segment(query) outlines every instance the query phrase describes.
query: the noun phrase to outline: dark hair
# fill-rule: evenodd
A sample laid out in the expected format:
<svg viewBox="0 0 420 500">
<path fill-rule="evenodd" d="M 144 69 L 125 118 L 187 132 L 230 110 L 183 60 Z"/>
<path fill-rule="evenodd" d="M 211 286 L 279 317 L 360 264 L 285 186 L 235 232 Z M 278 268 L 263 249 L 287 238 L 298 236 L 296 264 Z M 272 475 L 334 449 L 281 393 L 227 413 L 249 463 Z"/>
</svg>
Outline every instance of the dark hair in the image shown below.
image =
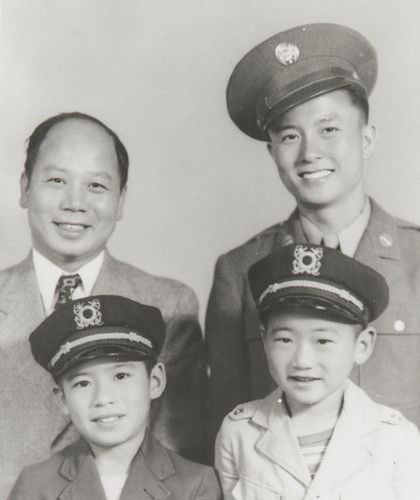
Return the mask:
<svg viewBox="0 0 420 500">
<path fill-rule="evenodd" d="M 37 126 L 27 141 L 26 158 L 24 166 L 25 172 L 29 182 L 38 155 L 39 149 L 45 138 L 48 133 L 55 125 L 71 119 L 88 121 L 97 125 L 106 131 L 113 140 L 118 163 L 118 167 L 120 180 L 120 189 L 122 190 L 126 184 L 128 175 L 129 159 L 127 151 L 125 147 L 115 132 L 114 132 L 98 119 L 86 114 L 78 112 L 72 112 L 68 113 L 62 113 L 47 119 Z"/>
<path fill-rule="evenodd" d="M 151 357 L 144 360 L 145 366 L 149 377 L 153 368 L 157 363 L 157 358 L 155 357 Z"/>
</svg>

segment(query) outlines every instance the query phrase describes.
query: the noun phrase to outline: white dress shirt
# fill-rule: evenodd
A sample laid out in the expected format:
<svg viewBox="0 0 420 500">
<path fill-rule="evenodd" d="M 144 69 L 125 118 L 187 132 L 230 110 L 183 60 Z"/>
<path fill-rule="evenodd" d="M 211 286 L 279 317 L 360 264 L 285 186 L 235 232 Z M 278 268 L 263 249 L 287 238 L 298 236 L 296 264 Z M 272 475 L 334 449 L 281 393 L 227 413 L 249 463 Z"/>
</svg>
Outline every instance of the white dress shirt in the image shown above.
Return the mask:
<svg viewBox="0 0 420 500">
<path fill-rule="evenodd" d="M 56 298 L 56 289 L 58 280 L 61 275 L 70 275 L 79 274 L 83 284 L 74 290 L 72 298 L 77 299 L 91 295 L 95 283 L 104 259 L 104 250 L 91 261 L 83 266 L 77 271 L 70 273 L 63 270 L 33 248 L 32 253 L 33 263 L 40 293 L 43 301 L 44 309 L 47 315 L 53 311 Z"/>
<path fill-rule="evenodd" d="M 362 211 L 348 226 L 337 232 L 337 235 L 341 252 L 350 257 L 354 257 L 357 249 L 370 220 L 371 212 L 371 207 L 369 199 L 367 198 Z M 308 219 L 301 215 L 300 218 L 304 232 L 310 243 L 321 244 L 324 235 L 316 225 Z"/>
</svg>

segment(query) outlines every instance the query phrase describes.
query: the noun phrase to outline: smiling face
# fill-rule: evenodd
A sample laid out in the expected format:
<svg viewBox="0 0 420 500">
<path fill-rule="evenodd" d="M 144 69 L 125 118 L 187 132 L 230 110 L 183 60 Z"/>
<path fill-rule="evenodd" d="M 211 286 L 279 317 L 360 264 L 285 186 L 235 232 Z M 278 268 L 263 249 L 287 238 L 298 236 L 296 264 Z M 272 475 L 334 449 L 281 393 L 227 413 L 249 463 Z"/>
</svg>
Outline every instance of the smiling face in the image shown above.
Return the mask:
<svg viewBox="0 0 420 500">
<path fill-rule="evenodd" d="M 370 158 L 374 149 L 374 130 L 372 126 L 365 124 L 361 111 L 353 104 L 347 90 L 340 89 L 311 99 L 284 113 L 269 130 L 270 141 L 268 148 L 276 164 L 283 183 L 296 200 L 299 208 L 321 208 L 339 204 L 346 199 L 360 204 L 365 197 L 363 182 L 363 161 Z"/>
<path fill-rule="evenodd" d="M 144 361 L 115 362 L 108 360 L 98 359 L 94 361 L 86 362 L 65 374 L 60 381 L 60 388 L 55 389 L 66 413 L 70 415 L 73 423 L 82 436 L 89 442 L 96 457 L 101 450 L 119 446 L 130 446 L 133 442 L 137 447 L 142 442 L 147 424 L 151 401 L 161 395 L 165 386 L 165 373 L 163 365 L 159 363 L 152 368 L 149 376 Z"/>
<path fill-rule="evenodd" d="M 54 126 L 48 133 L 41 145 L 34 165 L 30 181 L 24 172 L 21 183 L 21 206 L 28 209 L 28 217 L 34 247 L 43 255 L 60 267 L 70 272 L 77 270 L 98 255 L 104 248 L 115 227 L 116 221 L 121 217 L 125 192 L 124 188 L 121 192 L 118 164 L 113 141 L 106 131 L 96 124 L 81 119 L 70 119 Z"/>
<path fill-rule="evenodd" d="M 375 331 L 369 328 L 361 332 L 357 325 L 339 323 L 329 313 L 303 307 L 298 310 L 287 310 L 279 309 L 269 313 L 263 333 L 264 346 L 268 361 L 270 372 L 275 381 L 284 391 L 292 413 L 298 412 L 308 406 L 317 405 L 326 410 L 336 406 L 337 412 L 340 406 L 345 383 L 349 376 L 354 363 L 361 364 L 368 359 L 372 351 L 375 338 Z"/>
</svg>

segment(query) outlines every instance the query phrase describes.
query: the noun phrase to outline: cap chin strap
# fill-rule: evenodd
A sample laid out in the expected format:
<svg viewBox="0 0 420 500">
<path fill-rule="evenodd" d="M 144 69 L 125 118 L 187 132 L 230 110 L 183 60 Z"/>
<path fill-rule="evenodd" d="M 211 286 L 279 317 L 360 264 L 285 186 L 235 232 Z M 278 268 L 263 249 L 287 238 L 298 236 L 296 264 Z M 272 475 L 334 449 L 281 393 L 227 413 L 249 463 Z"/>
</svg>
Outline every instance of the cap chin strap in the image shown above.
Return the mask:
<svg viewBox="0 0 420 500">
<path fill-rule="evenodd" d="M 93 334 L 71 341 L 69 341 L 62 345 L 57 353 L 51 358 L 50 365 L 52 370 L 56 364 L 63 356 L 68 354 L 73 349 L 82 345 L 94 342 L 101 342 L 109 340 L 123 340 L 138 343 L 142 343 L 152 350 L 153 345 L 150 340 L 139 333 L 133 332 L 103 332 L 101 333 Z"/>
<path fill-rule="evenodd" d="M 339 288 L 329 284 L 307 280 L 291 280 L 270 284 L 258 299 L 258 306 L 261 306 L 264 299 L 270 294 L 275 293 L 281 290 L 289 288 L 304 288 L 323 291 L 330 293 L 350 303 L 358 308 L 361 314 L 365 312 L 365 308 L 362 302 L 347 290 Z"/>
</svg>

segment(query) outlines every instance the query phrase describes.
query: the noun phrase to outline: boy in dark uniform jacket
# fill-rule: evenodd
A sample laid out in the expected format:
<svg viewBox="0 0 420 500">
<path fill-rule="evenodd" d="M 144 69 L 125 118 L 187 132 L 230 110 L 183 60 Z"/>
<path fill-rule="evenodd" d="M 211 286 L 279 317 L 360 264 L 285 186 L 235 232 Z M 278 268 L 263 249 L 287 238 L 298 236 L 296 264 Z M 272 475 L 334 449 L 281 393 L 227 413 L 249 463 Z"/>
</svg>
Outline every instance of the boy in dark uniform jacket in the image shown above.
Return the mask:
<svg viewBox="0 0 420 500">
<path fill-rule="evenodd" d="M 81 435 L 81 439 L 42 463 L 26 467 L 22 472 L 9 496 L 9 500 L 50 500 L 63 499 L 83 500 L 180 499 L 220 499 L 221 495 L 217 479 L 212 468 L 191 462 L 164 448 L 148 430 L 147 425 L 151 403 L 162 394 L 166 383 L 164 364 L 156 361 L 164 341 L 165 327 L 159 308 L 140 304 L 121 296 L 90 296 L 71 302 L 59 308 L 30 335 L 31 348 L 36 361 L 52 374 L 57 384 L 55 391 L 59 403 L 70 416 L 74 425 Z"/>
</svg>

